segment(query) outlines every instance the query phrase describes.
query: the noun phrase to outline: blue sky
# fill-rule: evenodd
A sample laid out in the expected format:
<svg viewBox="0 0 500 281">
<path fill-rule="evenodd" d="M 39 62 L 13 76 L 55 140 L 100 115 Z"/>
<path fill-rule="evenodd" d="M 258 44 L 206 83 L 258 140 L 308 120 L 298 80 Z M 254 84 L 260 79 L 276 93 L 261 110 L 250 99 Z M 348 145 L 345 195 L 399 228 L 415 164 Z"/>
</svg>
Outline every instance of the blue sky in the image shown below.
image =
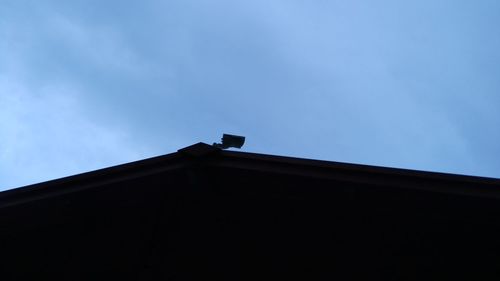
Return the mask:
<svg viewBox="0 0 500 281">
<path fill-rule="evenodd" d="M 2 0 L 0 4 L 0 190 L 11 188 L 168 153 L 200 141 L 210 143 L 218 141 L 223 132 L 247 136 L 244 151 L 394 167 L 494 177 L 500 176 L 500 0 L 428 0 L 410 1 L 380 0 L 327 1 L 269 0 L 236 1 L 222 0 L 145 1 L 48 0 L 44 1 Z"/>
</svg>

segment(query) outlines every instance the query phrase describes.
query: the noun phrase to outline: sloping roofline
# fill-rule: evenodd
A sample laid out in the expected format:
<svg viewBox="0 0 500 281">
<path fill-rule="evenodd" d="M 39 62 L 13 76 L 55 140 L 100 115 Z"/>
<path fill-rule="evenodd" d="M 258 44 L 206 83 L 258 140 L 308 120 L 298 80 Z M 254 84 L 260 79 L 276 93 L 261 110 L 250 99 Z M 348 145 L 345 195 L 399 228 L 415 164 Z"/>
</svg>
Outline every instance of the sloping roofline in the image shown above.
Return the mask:
<svg viewBox="0 0 500 281">
<path fill-rule="evenodd" d="M 253 153 L 223 150 L 201 142 L 176 151 L 177 152 L 79 174 L 8 190 L 0 192 L 0 207 L 77 191 L 144 176 L 171 170 L 184 168 L 196 162 L 201 162 L 212 167 L 238 169 L 307 177 L 321 179 L 373 185 L 424 190 L 434 192 L 459 194 L 500 198 L 500 179 L 404 169 L 318 160 Z"/>
</svg>

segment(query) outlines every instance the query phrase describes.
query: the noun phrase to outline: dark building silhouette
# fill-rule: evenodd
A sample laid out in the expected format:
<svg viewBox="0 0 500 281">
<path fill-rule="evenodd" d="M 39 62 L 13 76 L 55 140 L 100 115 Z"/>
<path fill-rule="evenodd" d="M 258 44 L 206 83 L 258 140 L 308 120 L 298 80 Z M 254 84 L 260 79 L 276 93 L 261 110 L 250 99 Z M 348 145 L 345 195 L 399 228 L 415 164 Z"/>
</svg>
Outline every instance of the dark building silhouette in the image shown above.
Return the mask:
<svg viewBox="0 0 500 281">
<path fill-rule="evenodd" d="M 200 143 L 167 155 L 7 191 L 0 193 L 0 280 L 457 280 L 498 280 L 500 266 L 500 180 L 483 178 L 311 160 L 221 150 L 206 144 Z"/>
</svg>

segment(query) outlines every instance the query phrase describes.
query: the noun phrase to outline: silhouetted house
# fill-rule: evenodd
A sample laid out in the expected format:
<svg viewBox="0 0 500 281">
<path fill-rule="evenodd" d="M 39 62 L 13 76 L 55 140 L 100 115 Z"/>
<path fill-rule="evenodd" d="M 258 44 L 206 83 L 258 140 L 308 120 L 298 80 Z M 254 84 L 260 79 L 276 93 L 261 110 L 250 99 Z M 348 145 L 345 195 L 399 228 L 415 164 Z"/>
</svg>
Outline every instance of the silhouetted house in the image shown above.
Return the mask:
<svg viewBox="0 0 500 281">
<path fill-rule="evenodd" d="M 500 180 L 493 179 L 357 165 L 219 150 L 207 144 L 200 143 L 167 155 L 16 189 L 0 193 L 0 280 L 361 280 L 497 280 L 500 267 Z"/>
</svg>

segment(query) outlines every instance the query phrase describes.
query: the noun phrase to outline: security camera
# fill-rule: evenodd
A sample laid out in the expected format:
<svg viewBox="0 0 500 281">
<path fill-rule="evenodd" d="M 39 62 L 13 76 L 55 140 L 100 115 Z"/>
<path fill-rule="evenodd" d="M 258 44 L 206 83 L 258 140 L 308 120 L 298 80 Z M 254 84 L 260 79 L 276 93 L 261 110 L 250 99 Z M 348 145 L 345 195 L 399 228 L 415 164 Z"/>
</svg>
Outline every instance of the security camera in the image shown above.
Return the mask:
<svg viewBox="0 0 500 281">
<path fill-rule="evenodd" d="M 222 140 L 221 138 L 222 143 L 213 143 L 213 146 L 223 149 L 226 149 L 231 147 L 238 148 L 238 149 L 242 147 L 245 141 L 245 137 L 244 136 L 240 136 L 227 134 L 223 134 Z"/>
</svg>

